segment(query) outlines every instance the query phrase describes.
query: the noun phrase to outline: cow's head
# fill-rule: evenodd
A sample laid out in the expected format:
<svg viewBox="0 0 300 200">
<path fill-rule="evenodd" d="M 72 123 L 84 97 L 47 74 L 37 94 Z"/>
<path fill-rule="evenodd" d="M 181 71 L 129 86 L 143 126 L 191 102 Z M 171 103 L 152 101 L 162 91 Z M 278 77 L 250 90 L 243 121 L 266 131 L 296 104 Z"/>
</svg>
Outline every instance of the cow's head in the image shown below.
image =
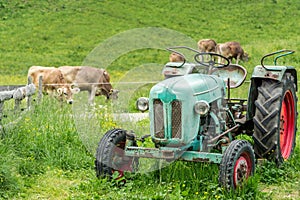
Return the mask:
<svg viewBox="0 0 300 200">
<path fill-rule="evenodd" d="M 107 96 L 106 94 L 107 100 L 117 100 L 118 98 L 118 96 L 119 90 L 115 89 L 111 89 L 108 94 Z"/>
<path fill-rule="evenodd" d="M 243 53 L 241 60 L 242 58 L 242 60 L 247 62 L 249 60 L 249 56 L 245 51 L 244 54 Z"/>
<path fill-rule="evenodd" d="M 173 52 L 172 52 L 169 57 L 169 61 L 172 62 L 184 62 L 185 58 L 181 55 L 177 53 Z"/>
<path fill-rule="evenodd" d="M 113 89 L 110 83 L 105 83 L 107 84 L 102 84 L 102 86 L 97 88 L 95 95 L 95 96 L 99 96 L 102 95 L 106 96 L 107 100 L 114 100 L 118 99 L 118 96 L 119 90 Z"/>
<path fill-rule="evenodd" d="M 102 76 L 100 77 L 99 84 L 96 91 L 95 96 L 99 96 L 102 95 L 106 96 L 107 100 L 114 100 L 118 99 L 118 96 L 119 90 L 113 89 L 113 88 L 110 82 L 110 77 L 109 73 L 105 70 L 102 71 Z"/>
<path fill-rule="evenodd" d="M 73 88 L 72 86 L 66 85 L 67 86 L 63 86 L 57 89 L 58 99 L 59 97 L 59 99 L 64 101 L 65 100 L 68 104 L 72 104 L 73 102 L 73 94 L 76 94 L 80 92 L 80 89 L 77 87 Z"/>
</svg>

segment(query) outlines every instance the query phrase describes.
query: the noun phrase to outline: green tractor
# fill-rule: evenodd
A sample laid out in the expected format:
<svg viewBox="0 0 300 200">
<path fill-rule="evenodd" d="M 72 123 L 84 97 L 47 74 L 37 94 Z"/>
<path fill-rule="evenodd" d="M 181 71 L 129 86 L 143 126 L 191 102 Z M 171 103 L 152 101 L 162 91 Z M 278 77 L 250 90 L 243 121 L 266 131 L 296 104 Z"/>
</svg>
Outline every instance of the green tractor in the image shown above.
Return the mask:
<svg viewBox="0 0 300 200">
<path fill-rule="evenodd" d="M 230 97 L 230 90 L 238 87 L 244 82 L 247 72 L 242 66 L 230 63 L 226 57 L 215 53 L 203 53 L 188 47 L 181 46 L 167 49 L 185 58 L 183 62 L 170 62 L 165 65 L 163 72 L 165 79 L 152 87 L 148 98 L 144 97 L 139 98 L 137 102 L 138 109 L 143 112 L 149 109 L 150 127 L 150 133 L 138 139 L 132 130 L 114 129 L 108 131 L 99 142 L 96 152 L 95 168 L 98 177 L 108 176 L 119 179 L 124 176 L 124 171 L 137 171 L 139 158 L 163 159 L 167 161 L 181 160 L 185 161 L 214 163 L 219 165 L 219 184 L 229 190 L 236 188 L 255 171 L 256 159 L 265 159 L 276 162 L 278 165 L 290 158 L 295 147 L 297 114 L 297 74 L 295 68 L 290 66 L 277 66 L 276 62 L 278 58 L 294 53 L 290 50 L 282 50 L 265 55 L 261 60 L 261 65 L 256 66 L 252 75 L 249 90 L 248 99 L 235 99 Z M 146 147 L 138 147 L 137 140 L 141 140 L 150 135 L 154 144 L 152 148 Z M 182 49 L 193 52 L 193 62 L 187 62 L 184 54 L 178 50 Z M 264 65 L 264 59 L 270 56 L 274 57 L 274 66 Z M 241 134 L 249 136 L 240 138 L 251 138 L 251 143 L 246 139 L 236 139 Z M 112 175 L 117 172 L 117 176 Z"/>
</svg>

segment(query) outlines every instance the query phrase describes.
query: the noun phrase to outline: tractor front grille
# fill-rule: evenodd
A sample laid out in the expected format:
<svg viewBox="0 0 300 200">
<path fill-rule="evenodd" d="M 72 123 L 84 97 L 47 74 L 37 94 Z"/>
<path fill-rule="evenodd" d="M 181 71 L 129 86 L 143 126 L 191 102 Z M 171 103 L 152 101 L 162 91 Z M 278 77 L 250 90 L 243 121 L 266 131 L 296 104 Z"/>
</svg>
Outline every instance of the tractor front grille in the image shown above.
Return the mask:
<svg viewBox="0 0 300 200">
<path fill-rule="evenodd" d="M 154 109 L 154 127 L 155 137 L 158 138 L 164 138 L 164 119 L 163 104 L 160 100 L 156 99 L 153 103 Z"/>
<path fill-rule="evenodd" d="M 182 110 L 182 104 L 179 100 L 174 100 L 171 104 L 171 119 L 165 120 L 167 121 L 171 120 L 171 130 L 172 132 L 171 137 L 174 138 L 181 138 L 182 134 Z M 164 109 L 162 101 L 158 99 L 155 99 L 153 103 L 154 111 L 154 125 L 155 137 L 157 138 L 161 138 L 161 139 L 165 138 L 165 134 L 164 113 Z"/>
<path fill-rule="evenodd" d="M 181 102 L 180 102 L 176 100 L 172 102 L 172 138 L 181 138 L 182 127 L 181 122 L 182 122 L 181 117 Z"/>
</svg>

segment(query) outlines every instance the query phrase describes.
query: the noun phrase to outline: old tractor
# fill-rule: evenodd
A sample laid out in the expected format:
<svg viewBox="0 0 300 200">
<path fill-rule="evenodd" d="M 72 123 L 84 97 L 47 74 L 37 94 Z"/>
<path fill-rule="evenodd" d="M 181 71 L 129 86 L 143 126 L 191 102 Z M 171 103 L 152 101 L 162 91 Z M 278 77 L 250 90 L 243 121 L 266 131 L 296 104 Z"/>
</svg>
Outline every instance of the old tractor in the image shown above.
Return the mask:
<svg viewBox="0 0 300 200">
<path fill-rule="evenodd" d="M 138 158 L 148 158 L 163 159 L 168 161 L 181 160 L 185 161 L 214 163 L 219 165 L 219 184 L 227 189 L 234 189 L 255 172 L 256 159 L 266 159 L 280 164 L 291 157 L 295 146 L 297 114 L 297 74 L 295 68 L 291 66 L 277 66 L 277 59 L 295 52 L 291 50 L 282 50 L 262 56 L 261 64 L 255 67 L 252 75 L 248 92 L 248 98 L 242 99 L 235 99 L 230 97 L 230 90 L 238 87 L 244 82 L 247 72 L 243 66 L 231 64 L 227 58 L 215 53 L 203 53 L 188 47 L 171 47 L 168 50 L 177 54 L 184 58 L 184 62 L 170 62 L 165 65 L 163 71 L 165 79 L 152 87 L 149 96 L 137 99 L 137 107 L 141 112 L 149 111 L 150 125 L 150 136 L 154 147 L 138 147 L 137 141 L 147 137 L 138 138 L 132 130 L 116 129 L 109 130 L 101 139 L 98 145 L 95 163 L 97 177 L 107 176 L 111 177 L 116 171 L 118 175 L 113 178 L 119 178 L 124 176 L 124 171 L 135 171 L 138 166 Z M 188 62 L 181 49 L 193 52 L 193 62 Z M 265 65 L 265 58 L 274 58 L 274 66 Z"/>
</svg>

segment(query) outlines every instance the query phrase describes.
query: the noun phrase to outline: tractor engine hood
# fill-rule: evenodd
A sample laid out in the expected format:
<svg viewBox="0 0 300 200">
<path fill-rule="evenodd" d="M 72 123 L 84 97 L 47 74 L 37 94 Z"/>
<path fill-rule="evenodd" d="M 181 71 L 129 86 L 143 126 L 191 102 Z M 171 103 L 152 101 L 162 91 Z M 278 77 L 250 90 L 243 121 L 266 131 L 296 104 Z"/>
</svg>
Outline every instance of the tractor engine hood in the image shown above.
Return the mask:
<svg viewBox="0 0 300 200">
<path fill-rule="evenodd" d="M 167 79 L 153 86 L 150 92 L 149 104 L 150 124 L 150 130 L 153 141 L 164 145 L 183 146 L 190 143 L 197 135 L 199 131 L 200 117 L 194 110 L 195 103 L 200 100 L 205 101 L 209 104 L 219 99 L 223 99 L 225 95 L 225 84 L 222 79 L 214 75 L 196 74 L 190 74 L 188 75 L 175 77 Z"/>
<path fill-rule="evenodd" d="M 150 99 L 156 98 L 160 99 L 166 103 L 172 100 L 176 99 L 184 101 L 194 99 L 194 101 L 200 100 L 204 100 L 210 103 L 216 100 L 224 97 L 225 93 L 225 89 L 226 87 L 224 81 L 220 78 L 216 76 L 211 75 L 199 74 L 188 74 L 190 75 L 181 76 L 167 79 L 157 84 L 151 89 L 150 94 Z"/>
</svg>

